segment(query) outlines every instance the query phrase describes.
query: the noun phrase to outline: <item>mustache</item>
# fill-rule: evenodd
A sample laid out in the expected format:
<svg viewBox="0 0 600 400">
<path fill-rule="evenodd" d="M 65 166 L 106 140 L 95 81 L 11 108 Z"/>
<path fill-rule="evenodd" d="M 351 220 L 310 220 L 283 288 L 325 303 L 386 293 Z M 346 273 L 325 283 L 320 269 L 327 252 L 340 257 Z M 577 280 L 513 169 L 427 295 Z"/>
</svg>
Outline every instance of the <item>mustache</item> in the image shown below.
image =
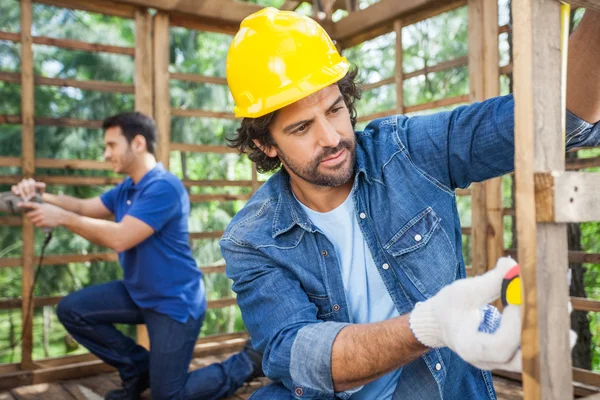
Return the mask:
<svg viewBox="0 0 600 400">
<path fill-rule="evenodd" d="M 351 150 L 353 146 L 353 142 L 350 140 L 344 139 L 340 141 L 336 147 L 329 147 L 323 148 L 323 150 L 320 155 L 316 157 L 317 163 L 319 163 L 324 159 L 339 152 L 343 149 L 345 148 L 349 150 Z"/>
</svg>

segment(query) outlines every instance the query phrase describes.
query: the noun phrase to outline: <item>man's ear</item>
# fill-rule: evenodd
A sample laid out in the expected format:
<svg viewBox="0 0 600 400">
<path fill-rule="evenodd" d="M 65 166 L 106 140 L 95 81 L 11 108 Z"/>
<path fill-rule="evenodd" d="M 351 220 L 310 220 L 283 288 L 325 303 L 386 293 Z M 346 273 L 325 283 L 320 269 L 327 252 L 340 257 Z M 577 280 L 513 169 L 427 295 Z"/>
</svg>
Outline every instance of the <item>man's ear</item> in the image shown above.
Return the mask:
<svg viewBox="0 0 600 400">
<path fill-rule="evenodd" d="M 260 149 L 269 157 L 273 158 L 277 157 L 277 152 L 275 147 L 273 146 L 267 147 L 262 144 L 258 139 L 252 139 L 255 145 Z"/>
<path fill-rule="evenodd" d="M 146 139 L 143 135 L 139 134 L 137 134 L 133 139 L 131 145 L 134 151 L 134 152 L 138 153 L 143 152 L 148 150 L 147 145 Z"/>
</svg>

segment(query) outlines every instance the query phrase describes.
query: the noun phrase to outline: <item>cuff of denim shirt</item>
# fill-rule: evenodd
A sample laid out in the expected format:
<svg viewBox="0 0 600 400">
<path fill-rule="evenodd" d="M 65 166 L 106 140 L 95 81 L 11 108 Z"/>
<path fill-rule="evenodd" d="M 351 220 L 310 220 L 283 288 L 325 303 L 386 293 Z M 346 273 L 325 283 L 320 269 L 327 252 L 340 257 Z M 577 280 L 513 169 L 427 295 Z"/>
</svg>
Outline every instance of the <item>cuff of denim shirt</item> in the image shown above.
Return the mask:
<svg viewBox="0 0 600 400">
<path fill-rule="evenodd" d="M 566 110 L 566 144 L 568 145 L 572 142 L 578 142 L 579 137 L 583 132 L 587 132 L 593 128 L 597 128 L 600 124 L 592 124 L 582 119 L 568 110 Z"/>
<path fill-rule="evenodd" d="M 299 330 L 292 346 L 290 360 L 290 374 L 294 384 L 300 388 L 309 389 L 329 395 L 334 395 L 333 381 L 331 373 L 331 358 L 333 342 L 341 329 L 350 324 L 347 323 L 328 322 L 324 322 L 307 325 Z M 362 388 L 362 386 L 343 392 L 335 392 L 335 395 L 342 399 L 349 399 L 350 395 L 356 392 Z"/>
</svg>

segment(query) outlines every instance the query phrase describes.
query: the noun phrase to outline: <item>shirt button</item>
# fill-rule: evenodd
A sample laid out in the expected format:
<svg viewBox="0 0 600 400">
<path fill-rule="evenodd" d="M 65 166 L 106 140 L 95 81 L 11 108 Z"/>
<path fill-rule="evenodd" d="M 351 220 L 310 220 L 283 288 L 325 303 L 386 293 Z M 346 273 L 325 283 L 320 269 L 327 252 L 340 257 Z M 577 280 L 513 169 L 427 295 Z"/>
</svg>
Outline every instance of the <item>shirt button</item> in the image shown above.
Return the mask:
<svg viewBox="0 0 600 400">
<path fill-rule="evenodd" d="M 328 254 L 329 253 L 325 250 L 322 250 L 322 254 L 325 258 Z"/>
<path fill-rule="evenodd" d="M 301 387 L 300 389 L 299 387 L 295 389 L 295 394 L 300 397 L 303 395 L 303 391 Z"/>
<path fill-rule="evenodd" d="M 389 264 L 385 263 L 382 265 L 382 267 L 384 270 L 388 270 L 389 268 Z"/>
<path fill-rule="evenodd" d="M 334 304 L 333 306 L 333 310 L 336 312 L 338 312 L 340 310 L 340 306 L 338 304 Z"/>
<path fill-rule="evenodd" d="M 366 218 L 366 214 L 363 212 L 362 211 L 359 215 L 359 216 L 361 219 L 365 219 Z"/>
<path fill-rule="evenodd" d="M 422 240 L 422 236 L 420 234 L 416 234 L 414 237 L 414 240 L 418 242 Z"/>
<path fill-rule="evenodd" d="M 128 200 L 126 201 L 127 205 L 131 205 L 131 200 Z"/>
<path fill-rule="evenodd" d="M 441 364 L 439 363 L 438 362 L 435 366 L 435 369 L 438 371 L 440 371 L 442 368 Z"/>
</svg>

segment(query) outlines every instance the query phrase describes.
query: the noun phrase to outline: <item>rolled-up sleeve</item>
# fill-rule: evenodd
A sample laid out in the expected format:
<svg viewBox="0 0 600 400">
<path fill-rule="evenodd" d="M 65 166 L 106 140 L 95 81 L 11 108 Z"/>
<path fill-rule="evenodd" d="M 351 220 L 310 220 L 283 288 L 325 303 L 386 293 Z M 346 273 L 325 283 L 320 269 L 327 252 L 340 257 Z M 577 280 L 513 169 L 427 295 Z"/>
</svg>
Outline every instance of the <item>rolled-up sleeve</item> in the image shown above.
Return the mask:
<svg viewBox="0 0 600 400">
<path fill-rule="evenodd" d="M 296 397 L 306 399 L 348 399 L 355 390 L 335 393 L 331 372 L 331 354 L 333 343 L 338 333 L 348 323 L 326 322 L 317 319 L 317 308 L 308 298 L 296 277 L 285 268 L 275 265 L 259 251 L 225 234 L 221 240 L 221 250 L 226 262 L 226 272 L 228 277 L 233 280 L 233 286 L 245 325 L 252 339 L 253 346 L 263 353 L 263 370 L 270 379 L 282 382 Z"/>
</svg>

